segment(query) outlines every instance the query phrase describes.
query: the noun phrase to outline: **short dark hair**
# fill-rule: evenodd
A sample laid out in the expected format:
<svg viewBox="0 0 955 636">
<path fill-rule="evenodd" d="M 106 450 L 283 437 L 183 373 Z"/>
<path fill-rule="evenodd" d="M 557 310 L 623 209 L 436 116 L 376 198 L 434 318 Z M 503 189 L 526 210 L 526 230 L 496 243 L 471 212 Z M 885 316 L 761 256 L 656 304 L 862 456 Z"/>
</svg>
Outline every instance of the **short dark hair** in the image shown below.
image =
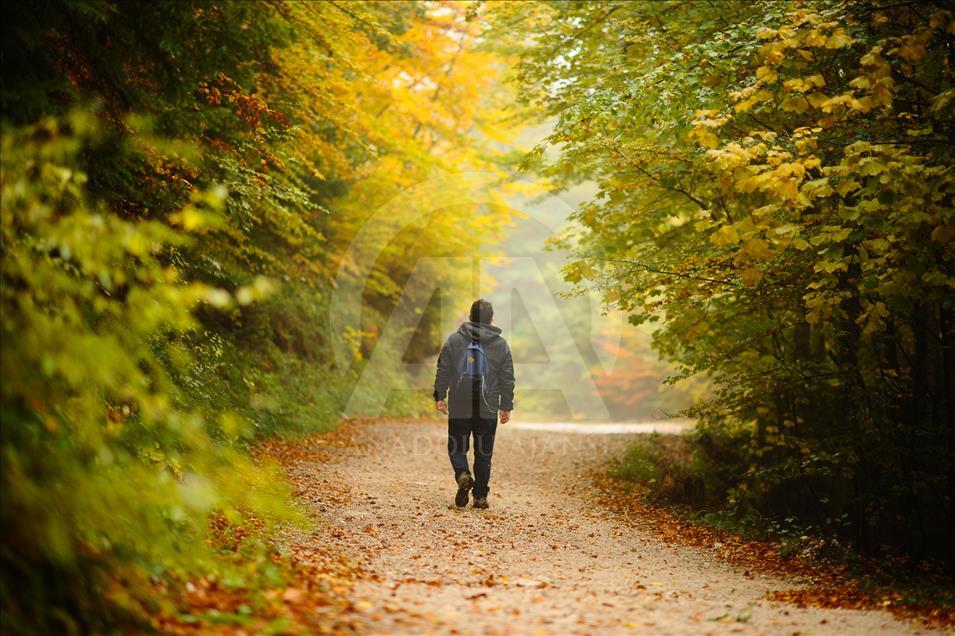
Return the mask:
<svg viewBox="0 0 955 636">
<path fill-rule="evenodd" d="M 470 311 L 470 322 L 490 324 L 493 317 L 493 308 L 490 302 L 483 299 L 477 299 L 472 305 Z"/>
</svg>

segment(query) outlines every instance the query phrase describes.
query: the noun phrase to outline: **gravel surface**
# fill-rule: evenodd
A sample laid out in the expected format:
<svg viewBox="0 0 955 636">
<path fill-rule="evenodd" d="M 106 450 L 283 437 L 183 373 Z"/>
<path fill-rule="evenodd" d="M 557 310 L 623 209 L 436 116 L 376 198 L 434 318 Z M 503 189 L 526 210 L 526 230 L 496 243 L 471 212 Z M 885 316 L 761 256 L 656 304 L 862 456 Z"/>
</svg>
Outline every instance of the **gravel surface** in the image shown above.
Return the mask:
<svg viewBox="0 0 955 636">
<path fill-rule="evenodd" d="M 792 588 L 799 582 L 745 572 L 701 550 L 670 545 L 594 503 L 588 472 L 625 448 L 628 434 L 581 434 L 499 427 L 492 469 L 490 510 L 458 509 L 453 504 L 455 485 L 446 453 L 446 424 L 384 423 L 359 425 L 354 445 L 336 451 L 323 463 L 300 462 L 289 467 L 314 496 L 305 497 L 329 526 L 307 540 L 332 542 L 365 570 L 352 592 L 361 631 L 378 634 L 724 634 L 891 634 L 928 633 L 915 624 L 899 621 L 887 612 L 803 608 L 764 600 L 767 591 Z"/>
</svg>

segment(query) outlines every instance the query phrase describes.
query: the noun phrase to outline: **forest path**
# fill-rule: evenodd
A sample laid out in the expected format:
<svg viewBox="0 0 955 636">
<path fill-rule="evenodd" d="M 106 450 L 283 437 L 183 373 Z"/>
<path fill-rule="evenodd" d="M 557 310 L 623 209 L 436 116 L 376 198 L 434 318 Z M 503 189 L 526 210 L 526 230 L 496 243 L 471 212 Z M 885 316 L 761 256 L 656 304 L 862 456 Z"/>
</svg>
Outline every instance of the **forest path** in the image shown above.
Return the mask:
<svg viewBox="0 0 955 636">
<path fill-rule="evenodd" d="M 299 541 L 331 542 L 365 570 L 352 591 L 357 623 L 362 632 L 380 634 L 614 634 L 632 632 L 656 634 L 824 634 L 921 633 L 917 625 L 897 621 L 887 612 L 806 608 L 765 600 L 766 592 L 794 587 L 799 582 L 745 572 L 698 549 L 670 545 L 594 502 L 589 472 L 623 449 L 630 435 L 558 433 L 499 426 L 493 463 L 489 510 L 457 509 L 453 504 L 455 488 L 446 452 L 446 424 L 382 423 L 357 425 L 352 443 L 327 455 L 327 461 L 292 460 L 286 468 L 327 528 Z M 324 444 L 320 437 L 302 443 Z"/>
</svg>

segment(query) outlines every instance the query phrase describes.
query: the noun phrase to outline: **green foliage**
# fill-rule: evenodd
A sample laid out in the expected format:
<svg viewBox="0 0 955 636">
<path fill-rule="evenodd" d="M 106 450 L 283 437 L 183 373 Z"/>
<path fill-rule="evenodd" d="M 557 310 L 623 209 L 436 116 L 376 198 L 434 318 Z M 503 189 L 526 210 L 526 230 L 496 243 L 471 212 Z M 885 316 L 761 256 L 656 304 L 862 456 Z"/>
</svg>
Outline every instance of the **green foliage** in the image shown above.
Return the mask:
<svg viewBox="0 0 955 636">
<path fill-rule="evenodd" d="M 333 275 L 348 258 L 348 245 L 380 207 L 441 169 L 488 171 L 506 177 L 488 141 L 504 134 L 485 113 L 506 93 L 487 90 L 497 73 L 494 60 L 464 47 L 480 30 L 462 7 L 433 13 L 410 3 L 222 2 L 73 2 L 42 0 L 3 7 L 2 288 L 3 630 L 24 633 L 104 632 L 129 623 L 144 627 L 159 615 L 178 614 L 177 593 L 188 579 L 200 576 L 249 591 L 278 584 L 284 572 L 271 541 L 277 526 L 298 521 L 277 468 L 247 453 L 257 438 L 325 430 L 335 425 L 365 362 L 336 366 L 328 321 Z M 359 352 L 370 352 L 419 256 L 468 255 L 497 233 L 511 215 L 504 205 L 479 215 L 474 204 L 447 205 L 453 193 L 438 191 L 384 219 L 371 249 L 380 251 L 366 295 Z M 416 299 L 439 285 L 450 289 L 470 272 L 436 271 L 410 294 Z M 390 401 L 391 414 L 418 413 L 423 402 L 413 396 Z M 392 364 L 375 369 L 379 374 L 402 374 L 401 354 L 391 351 Z M 429 309 L 422 325 L 433 332 L 439 316 Z M 417 361 L 431 353 L 427 342 L 410 353 Z M 244 537 L 223 544 L 222 533 Z"/>
<path fill-rule="evenodd" d="M 838 532 L 870 552 L 887 545 L 914 556 L 955 560 L 951 547 L 955 449 L 952 445 L 955 301 L 953 272 L 952 75 L 948 50 L 955 22 L 942 3 L 898 4 L 819 0 L 811 2 L 729 2 L 535 3 L 508 7 L 499 23 L 503 34 L 512 23 L 535 24 L 535 39 L 513 38 L 524 100 L 558 119 L 549 143 L 561 149 L 555 162 L 541 162 L 543 147 L 527 162 L 564 185 L 593 178 L 601 192 L 576 215 L 583 229 L 563 239 L 577 254 L 566 270 L 567 279 L 600 289 L 609 308 L 630 312 L 634 324 L 659 320 L 655 348 L 679 365 L 683 376 L 710 374 L 716 386 L 715 397 L 691 409 L 716 441 L 710 460 L 726 480 L 727 501 Z"/>
<path fill-rule="evenodd" d="M 652 436 L 648 439 L 641 439 L 630 446 L 624 455 L 610 468 L 610 474 L 617 478 L 643 483 L 653 483 L 661 476 L 662 464 L 659 450 L 655 444 L 658 436 Z"/>
<path fill-rule="evenodd" d="M 127 611 L 134 615 L 150 576 L 182 577 L 199 572 L 218 572 L 242 584 L 241 571 L 230 569 L 204 540 L 208 514 L 216 509 L 237 523 L 250 514 L 268 521 L 268 528 L 297 519 L 287 505 L 288 493 L 274 466 L 252 462 L 244 453 L 217 441 L 218 431 L 229 429 L 230 413 L 211 420 L 181 405 L 181 394 L 162 359 L 188 355 L 181 347 L 182 337 L 199 326 L 193 314 L 200 304 L 230 305 L 236 301 L 226 291 L 184 281 L 162 258 L 170 249 L 187 245 L 194 238 L 157 221 L 126 221 L 86 194 L 87 177 L 76 161 L 88 144 L 96 144 L 96 126 L 90 117 L 76 113 L 64 121 L 51 120 L 3 134 L 2 190 L 3 440 L 3 614 L 5 627 L 18 631 L 38 630 L 54 632 L 98 630 Z M 221 211 L 222 193 L 212 191 L 195 195 L 191 207 L 213 216 Z M 124 570 L 110 567 L 117 557 L 130 566 Z M 131 587 L 118 596 L 117 584 Z M 31 594 L 20 594 L 25 583 Z"/>
</svg>

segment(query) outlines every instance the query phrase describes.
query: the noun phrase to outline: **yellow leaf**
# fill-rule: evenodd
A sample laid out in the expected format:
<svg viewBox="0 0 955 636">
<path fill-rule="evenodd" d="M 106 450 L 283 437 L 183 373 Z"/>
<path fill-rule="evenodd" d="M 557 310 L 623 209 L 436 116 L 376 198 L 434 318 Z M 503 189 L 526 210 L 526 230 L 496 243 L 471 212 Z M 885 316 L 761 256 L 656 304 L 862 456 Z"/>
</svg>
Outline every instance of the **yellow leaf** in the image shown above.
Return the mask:
<svg viewBox="0 0 955 636">
<path fill-rule="evenodd" d="M 807 77 L 790 79 L 784 82 L 784 87 L 787 91 L 794 92 L 806 92 L 813 88 L 821 88 L 825 86 L 825 81 L 822 75 L 818 74 Z"/>
<path fill-rule="evenodd" d="M 918 43 L 913 43 L 898 48 L 893 51 L 903 59 L 909 61 L 914 61 L 920 59 L 925 56 L 926 50 L 924 44 Z"/>
<path fill-rule="evenodd" d="M 823 112 L 830 113 L 838 107 L 847 105 L 854 101 L 855 99 L 851 93 L 845 93 L 826 99 L 821 105 Z"/>
<path fill-rule="evenodd" d="M 698 128 L 690 132 L 691 139 L 696 139 L 697 143 L 702 147 L 709 148 L 715 148 L 718 144 L 718 136 L 710 130 Z"/>
<path fill-rule="evenodd" d="M 769 259 L 772 255 L 767 242 L 762 239 L 754 238 L 748 240 L 740 250 L 740 254 L 757 260 L 764 261 Z"/>
<path fill-rule="evenodd" d="M 718 246 L 736 244 L 739 239 L 737 232 L 732 226 L 727 225 L 722 227 L 712 234 L 710 236 L 711 243 Z"/>
<path fill-rule="evenodd" d="M 716 161 L 717 165 L 724 170 L 731 170 L 744 165 L 748 164 L 753 155 L 752 152 L 742 147 L 739 143 L 733 142 L 721 149 L 708 151 L 708 156 Z"/>
<path fill-rule="evenodd" d="M 852 38 L 845 34 L 842 29 L 838 29 L 826 40 L 825 47 L 831 49 L 842 48 L 849 45 L 853 42 Z"/>
<path fill-rule="evenodd" d="M 803 185 L 802 189 L 804 194 L 811 197 L 826 197 L 831 195 L 834 189 L 830 186 L 828 178 L 822 178 L 809 181 Z"/>
<path fill-rule="evenodd" d="M 749 110 L 754 105 L 772 98 L 772 93 L 764 89 L 762 89 L 736 104 L 734 108 L 738 112 L 744 112 Z"/>
<path fill-rule="evenodd" d="M 775 195 L 782 199 L 788 199 L 792 200 L 799 196 L 799 182 L 790 177 L 775 177 L 770 181 L 769 185 Z"/>
<path fill-rule="evenodd" d="M 786 80 L 783 85 L 785 90 L 792 92 L 804 92 L 811 86 L 802 78 L 796 78 L 794 79 Z"/>
<path fill-rule="evenodd" d="M 741 276 L 744 286 L 749 287 L 754 287 L 760 282 L 763 276 L 763 272 L 761 270 L 754 268 L 748 268 L 742 271 Z"/>
<path fill-rule="evenodd" d="M 749 110 L 754 105 L 756 101 L 754 97 L 750 97 L 738 103 L 734 107 L 737 112 L 745 112 Z"/>
<path fill-rule="evenodd" d="M 828 97 L 825 93 L 819 92 L 815 92 L 807 95 L 805 97 L 809 102 L 813 108 L 818 108 L 827 101 Z"/>
<path fill-rule="evenodd" d="M 936 241 L 944 243 L 949 243 L 955 241 L 955 224 L 948 224 L 946 225 L 941 225 L 935 228 L 934 229 L 931 234 L 931 238 Z"/>
<path fill-rule="evenodd" d="M 848 193 L 853 191 L 859 188 L 860 184 L 853 180 L 847 180 L 849 181 L 844 181 L 837 186 L 836 190 L 840 196 L 845 197 Z"/>
<path fill-rule="evenodd" d="M 809 108 L 810 104 L 805 97 L 801 96 L 790 97 L 780 103 L 780 108 L 785 111 L 790 112 L 794 112 L 800 114 L 805 112 Z"/>
<path fill-rule="evenodd" d="M 772 68 L 768 66 L 762 66 L 757 69 L 756 74 L 757 79 L 763 82 L 767 83 L 771 83 L 775 81 L 778 77 L 776 71 Z"/>
</svg>

